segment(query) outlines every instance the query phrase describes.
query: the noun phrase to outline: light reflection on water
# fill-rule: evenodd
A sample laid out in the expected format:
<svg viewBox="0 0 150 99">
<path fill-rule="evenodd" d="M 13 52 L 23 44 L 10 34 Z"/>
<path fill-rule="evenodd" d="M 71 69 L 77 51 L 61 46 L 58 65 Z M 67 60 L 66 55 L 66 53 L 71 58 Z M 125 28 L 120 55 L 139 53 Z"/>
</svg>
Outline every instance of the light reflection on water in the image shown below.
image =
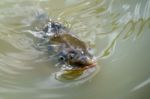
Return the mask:
<svg viewBox="0 0 150 99">
<path fill-rule="evenodd" d="M 33 0 L 28 1 L 24 0 L 19 1 L 17 0 L 8 0 L 0 2 L 0 65 L 0 98 L 9 99 L 36 99 L 74 99 L 101 99 L 99 98 L 106 99 L 147 99 L 149 96 L 150 87 L 149 74 L 150 70 L 149 63 L 150 56 L 149 52 L 150 48 L 149 44 L 150 12 L 150 0 L 125 0 L 127 1 L 119 0 L 82 0 L 78 1 L 74 0 L 41 0 L 37 1 Z M 48 17 L 59 20 L 73 30 L 79 37 L 90 45 L 93 49 L 94 54 L 96 57 L 100 57 L 98 61 L 98 65 L 101 69 L 95 77 L 87 81 L 82 80 L 78 82 L 59 82 L 50 78 L 55 71 L 55 68 L 48 58 L 48 54 L 46 51 L 46 47 L 43 47 L 42 50 L 36 49 L 37 38 L 28 32 L 31 31 L 38 31 L 45 24 L 48 19 Z"/>
</svg>

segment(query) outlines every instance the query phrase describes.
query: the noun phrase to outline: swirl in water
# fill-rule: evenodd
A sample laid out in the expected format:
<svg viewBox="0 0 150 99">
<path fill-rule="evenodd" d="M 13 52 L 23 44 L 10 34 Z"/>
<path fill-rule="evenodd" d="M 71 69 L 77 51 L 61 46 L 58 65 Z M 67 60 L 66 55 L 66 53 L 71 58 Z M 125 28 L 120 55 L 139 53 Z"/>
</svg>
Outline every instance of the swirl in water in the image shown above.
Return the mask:
<svg viewBox="0 0 150 99">
<path fill-rule="evenodd" d="M 84 78 L 88 76 L 94 72 L 96 68 L 95 69 L 96 64 L 94 59 L 92 55 L 89 51 L 89 49 L 88 47 L 82 40 L 78 39 L 78 37 L 71 33 L 69 29 L 61 24 L 61 23 L 53 21 L 49 21 L 48 24 L 46 24 L 42 30 L 34 36 L 42 38 L 40 37 L 42 36 L 47 42 L 47 44 L 49 44 L 44 46 L 48 46 L 48 52 L 49 52 L 55 56 L 57 65 L 59 65 L 61 70 L 55 73 L 55 78 L 58 80 L 77 80 Z M 40 34 L 40 36 L 38 36 L 36 35 Z M 33 31 L 32 34 L 34 33 Z M 52 58 L 54 58 L 53 56 Z"/>
</svg>

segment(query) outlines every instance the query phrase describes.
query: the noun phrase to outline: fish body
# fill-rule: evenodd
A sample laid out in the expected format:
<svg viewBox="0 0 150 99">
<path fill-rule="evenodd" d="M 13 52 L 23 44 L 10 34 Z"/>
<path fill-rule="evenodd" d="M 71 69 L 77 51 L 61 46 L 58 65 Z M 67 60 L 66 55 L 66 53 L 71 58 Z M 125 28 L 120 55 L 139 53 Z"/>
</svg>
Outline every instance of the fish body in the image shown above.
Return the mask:
<svg viewBox="0 0 150 99">
<path fill-rule="evenodd" d="M 85 68 L 94 66 L 95 64 L 93 57 L 89 52 L 88 49 L 89 49 L 85 42 L 84 42 L 81 40 L 76 36 L 66 27 L 60 23 L 59 22 L 49 21 L 48 24 L 45 25 L 42 31 L 46 34 L 49 40 L 48 42 L 49 42 L 50 47 L 52 47 L 52 49 L 55 49 L 56 56 L 58 61 L 61 65 L 69 66 L 73 68 L 74 70 L 77 69 L 81 69 Z"/>
</svg>

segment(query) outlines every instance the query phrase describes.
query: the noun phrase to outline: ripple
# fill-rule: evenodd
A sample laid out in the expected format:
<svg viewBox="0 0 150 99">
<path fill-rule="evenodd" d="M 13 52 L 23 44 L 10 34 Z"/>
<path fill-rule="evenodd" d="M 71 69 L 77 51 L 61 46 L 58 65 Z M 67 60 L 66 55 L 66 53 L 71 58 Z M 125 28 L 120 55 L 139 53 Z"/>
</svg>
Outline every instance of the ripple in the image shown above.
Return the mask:
<svg viewBox="0 0 150 99">
<path fill-rule="evenodd" d="M 74 80 L 66 80 L 58 78 L 57 76 L 61 76 L 58 74 L 61 72 L 52 73 L 54 74 L 50 75 L 50 77 L 44 81 L 40 82 L 39 82 L 35 85 L 39 88 L 37 89 L 48 89 L 46 88 L 50 89 L 49 88 L 53 89 L 68 88 L 66 87 L 77 86 L 83 84 L 88 81 L 92 80 L 92 78 L 94 78 L 99 71 L 100 69 L 99 65 L 98 67 L 97 65 L 94 69 L 93 67 L 91 71 L 91 69 L 86 71 L 87 72 L 83 72 L 85 73 L 83 74 L 78 78 Z"/>
<path fill-rule="evenodd" d="M 131 91 L 132 92 L 136 91 L 144 87 L 149 85 L 150 83 L 150 78 L 147 78 L 149 79 L 145 80 L 133 88 Z"/>
<path fill-rule="evenodd" d="M 47 20 L 49 14 L 50 18 L 59 19 L 63 22 L 70 28 L 82 39 L 90 45 L 94 50 L 96 56 L 98 52 L 102 58 L 107 58 L 114 54 L 115 48 L 118 43 L 120 39 L 125 41 L 129 39 L 136 40 L 141 37 L 144 32 L 149 32 L 150 26 L 150 0 L 134 1 L 129 0 L 125 1 L 111 0 L 90 0 L 72 1 L 64 0 L 66 1 L 61 3 L 57 0 L 52 2 L 52 0 L 45 0 L 35 1 L 37 0 L 28 1 L 24 0 L 20 1 L 13 0 L 13 1 L 8 0 L 0 2 L 0 41 L 0 80 L 0 97 L 1 98 L 12 98 L 12 96 L 19 98 L 39 99 L 48 98 L 65 98 L 68 94 L 67 88 L 76 87 L 82 85 L 86 82 L 91 81 L 95 76 L 95 72 L 90 76 L 74 81 L 70 82 L 66 82 L 60 81 L 55 79 L 55 68 L 51 62 L 49 62 L 48 57 L 49 56 L 45 50 L 47 48 L 40 49 L 40 50 L 35 47 L 37 42 L 38 37 L 31 35 L 36 33 L 33 32 L 40 30 Z M 140 83 L 131 90 L 132 91 L 139 90 L 149 84 L 149 79 Z M 54 6 L 53 2 L 57 3 Z M 92 92 L 91 94 L 95 95 L 96 91 L 94 94 Z"/>
</svg>

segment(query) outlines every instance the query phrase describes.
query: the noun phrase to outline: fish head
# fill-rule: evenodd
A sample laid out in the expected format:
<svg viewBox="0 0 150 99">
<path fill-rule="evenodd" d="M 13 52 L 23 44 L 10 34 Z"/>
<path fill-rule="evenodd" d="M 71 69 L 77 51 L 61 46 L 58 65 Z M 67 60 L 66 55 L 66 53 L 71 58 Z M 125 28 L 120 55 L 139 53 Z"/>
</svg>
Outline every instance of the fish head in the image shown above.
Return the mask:
<svg viewBox="0 0 150 99">
<path fill-rule="evenodd" d="M 71 67 L 79 69 L 78 68 L 92 67 L 95 66 L 95 62 L 93 56 L 88 52 L 81 49 L 76 49 L 68 48 L 70 49 L 65 49 L 60 52 L 59 51 L 58 57 L 58 61 L 63 64 L 66 64 L 67 66 L 71 66 Z"/>
</svg>

